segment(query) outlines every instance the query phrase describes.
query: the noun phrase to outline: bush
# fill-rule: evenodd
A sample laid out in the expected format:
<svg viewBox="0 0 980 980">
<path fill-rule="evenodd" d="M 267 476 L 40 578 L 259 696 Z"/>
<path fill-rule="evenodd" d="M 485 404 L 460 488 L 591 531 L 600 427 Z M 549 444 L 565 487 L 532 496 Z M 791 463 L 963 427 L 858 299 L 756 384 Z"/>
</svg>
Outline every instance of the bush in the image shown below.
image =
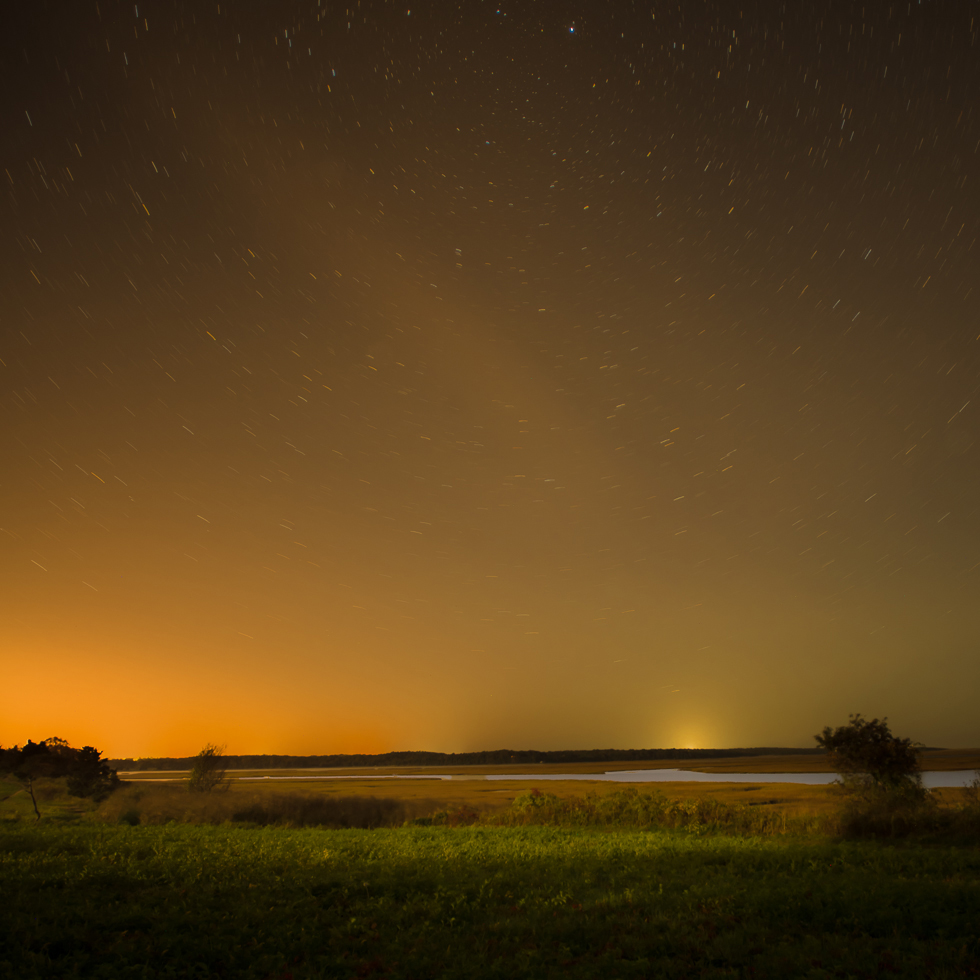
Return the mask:
<svg viewBox="0 0 980 980">
<path fill-rule="evenodd" d="M 277 795 L 253 803 L 235 811 L 231 816 L 233 821 L 265 826 L 276 825 L 295 827 L 318 826 L 333 828 L 355 828 L 368 829 L 399 826 L 405 822 L 405 807 L 401 801 L 383 798 L 365 797 L 310 797 L 298 795 Z"/>
<path fill-rule="evenodd" d="M 230 784 L 226 777 L 227 768 L 223 754 L 223 746 L 219 746 L 208 743 L 198 754 L 195 758 L 188 782 L 188 790 L 192 792 L 209 793 L 219 789 L 227 789 Z"/>
<path fill-rule="evenodd" d="M 980 772 L 966 787 L 963 801 L 956 805 L 941 806 L 939 796 L 918 786 L 885 786 L 842 784 L 837 787 L 840 804 L 832 830 L 844 838 L 901 838 L 914 837 L 974 844 L 980 839 Z"/>
<path fill-rule="evenodd" d="M 804 829 L 805 820 L 788 821 L 784 814 L 747 806 L 708 799 L 671 800 L 659 791 L 641 792 L 633 786 L 625 789 L 602 795 L 590 793 L 583 797 L 562 798 L 533 789 L 517 797 L 509 810 L 488 815 L 485 819 L 488 823 L 510 826 L 549 824 L 614 828 L 649 829 L 686 829 L 693 832 L 722 832 L 769 835 Z"/>
<path fill-rule="evenodd" d="M 448 810 L 441 810 L 428 819 L 428 823 L 423 825 L 446 826 L 452 827 L 471 826 L 481 821 L 481 814 L 471 807 L 464 804 Z M 414 823 L 419 826 L 417 819 Z"/>
<path fill-rule="evenodd" d="M 842 799 L 838 819 L 841 836 L 855 838 L 878 837 L 895 838 L 937 829 L 942 821 L 935 798 L 919 785 L 858 784 L 850 783 L 841 785 L 838 789 Z"/>
<path fill-rule="evenodd" d="M 970 810 L 975 810 L 980 816 L 980 770 L 975 770 L 974 777 L 964 788 L 964 793 L 965 799 L 964 804 L 964 808 Z"/>
</svg>

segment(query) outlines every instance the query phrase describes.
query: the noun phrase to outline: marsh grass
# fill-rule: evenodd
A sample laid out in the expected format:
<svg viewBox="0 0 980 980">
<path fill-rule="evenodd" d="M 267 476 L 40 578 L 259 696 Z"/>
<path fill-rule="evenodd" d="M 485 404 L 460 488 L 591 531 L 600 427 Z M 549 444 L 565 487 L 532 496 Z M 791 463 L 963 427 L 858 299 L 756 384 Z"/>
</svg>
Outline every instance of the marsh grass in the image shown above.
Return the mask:
<svg viewBox="0 0 980 980">
<path fill-rule="evenodd" d="M 883 787 L 850 783 L 829 788 L 836 807 L 827 811 L 808 813 L 769 808 L 763 800 L 756 805 L 699 797 L 673 799 L 658 791 L 644 792 L 632 787 L 604 794 L 590 793 L 582 797 L 560 797 L 534 789 L 517 797 L 509 809 L 481 814 L 470 808 L 462 807 L 436 814 L 428 823 L 452 826 L 482 824 L 497 826 L 554 826 L 649 830 L 685 830 L 689 832 L 769 837 L 785 835 L 839 839 L 891 839 L 914 838 L 980 843 L 980 774 L 950 801 L 915 786 Z"/>
<path fill-rule="evenodd" d="M 147 824 L 185 823 L 200 824 L 241 823 L 256 826 L 358 828 L 397 827 L 409 823 L 415 826 L 478 826 L 499 827 L 546 826 L 641 830 L 660 829 L 686 829 L 701 833 L 728 833 L 769 836 L 828 832 L 832 827 L 825 816 L 792 814 L 767 806 L 767 800 L 756 806 L 707 798 L 670 799 L 660 791 L 642 792 L 632 786 L 611 792 L 562 797 L 533 788 L 517 796 L 509 806 L 490 807 L 460 803 L 440 808 L 433 800 L 324 794 L 315 791 L 284 793 L 263 789 L 250 790 L 236 786 L 224 794 L 190 794 L 182 784 L 133 783 L 125 787 L 101 805 L 94 816 L 108 823 Z"/>
<path fill-rule="evenodd" d="M 589 793 L 582 797 L 562 798 L 534 789 L 517 797 L 509 809 L 484 816 L 481 821 L 499 826 L 553 825 L 579 827 L 645 829 L 675 829 L 762 836 L 792 833 L 798 835 L 826 830 L 826 821 L 814 816 L 789 814 L 767 809 L 764 803 L 756 806 L 705 798 L 671 799 L 660 791 L 642 792 L 633 786 L 605 794 Z"/>
<path fill-rule="evenodd" d="M 254 826 L 356 828 L 398 827 L 423 813 L 430 813 L 434 808 L 432 801 L 396 799 L 370 796 L 327 796 L 311 792 L 277 792 L 233 786 L 225 792 L 208 794 L 190 792 L 183 783 L 148 784 L 144 782 L 126 785 L 95 810 L 92 817 L 103 822 L 134 825 L 240 823 Z"/>
<path fill-rule="evenodd" d="M 356 828 L 369 829 L 400 826 L 406 822 L 407 812 L 405 804 L 398 800 L 370 797 L 352 797 L 330 798 L 292 794 L 282 794 L 261 802 L 256 802 L 235 811 L 231 820 L 261 826 Z"/>
<path fill-rule="evenodd" d="M 40 781 L 37 790 L 44 821 L 90 820 L 131 825 L 240 823 L 251 826 L 354 828 L 364 829 L 401 826 L 568 827 L 614 830 L 683 830 L 690 833 L 857 839 L 927 838 L 933 840 L 980 841 L 980 776 L 967 788 L 927 792 L 883 792 L 857 787 L 821 787 L 821 794 L 792 801 L 780 796 L 781 788 L 768 788 L 773 797 L 745 791 L 764 787 L 736 787 L 736 793 L 692 795 L 683 783 L 689 795 L 669 796 L 661 790 L 632 787 L 561 795 L 521 786 L 512 797 L 486 793 L 486 783 L 461 784 L 454 798 L 417 796 L 407 784 L 405 796 L 392 795 L 391 785 L 365 786 L 359 794 L 349 785 L 298 783 L 288 793 L 277 785 L 233 784 L 227 792 L 207 794 L 189 792 L 185 783 L 137 781 L 125 784 L 100 805 L 68 796 L 63 780 Z M 29 798 L 15 780 L 0 781 L 0 821 L 35 820 Z M 423 790 L 446 791 L 445 785 L 427 786 Z"/>
</svg>

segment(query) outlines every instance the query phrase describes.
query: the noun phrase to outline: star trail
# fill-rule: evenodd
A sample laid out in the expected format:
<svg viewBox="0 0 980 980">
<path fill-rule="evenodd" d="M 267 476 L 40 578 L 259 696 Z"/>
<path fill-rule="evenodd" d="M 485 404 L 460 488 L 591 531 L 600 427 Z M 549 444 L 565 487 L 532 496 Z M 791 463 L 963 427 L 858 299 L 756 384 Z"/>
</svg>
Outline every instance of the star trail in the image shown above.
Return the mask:
<svg viewBox="0 0 980 980">
<path fill-rule="evenodd" d="M 973 5 L 953 2 L 519 3 L 254 2 L 36 2 L 15 14 L 3 43 L 3 257 L 0 273 L 0 642 L 6 686 L 0 741 L 59 735 L 122 756 L 185 753 L 212 739 L 239 753 L 812 744 L 812 733 L 859 710 L 933 745 L 975 745 L 980 621 L 978 194 L 980 63 Z"/>
</svg>

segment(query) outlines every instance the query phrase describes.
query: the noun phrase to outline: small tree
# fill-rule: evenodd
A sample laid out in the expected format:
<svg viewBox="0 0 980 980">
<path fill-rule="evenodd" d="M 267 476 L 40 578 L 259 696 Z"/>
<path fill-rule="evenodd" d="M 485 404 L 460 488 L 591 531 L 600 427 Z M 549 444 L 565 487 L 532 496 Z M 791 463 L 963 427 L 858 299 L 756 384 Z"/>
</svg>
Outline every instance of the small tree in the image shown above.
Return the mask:
<svg viewBox="0 0 980 980">
<path fill-rule="evenodd" d="M 188 789 L 192 792 L 209 793 L 217 789 L 227 789 L 229 785 L 226 777 L 227 769 L 226 761 L 223 755 L 224 746 L 219 746 L 209 743 L 195 756 L 188 783 Z"/>
<path fill-rule="evenodd" d="M 35 793 L 35 783 L 39 778 L 61 776 L 59 760 L 43 741 L 37 744 L 30 740 L 22 747 L 16 746 L 2 750 L 2 771 L 10 775 L 22 785 L 29 795 L 34 809 L 36 822 L 41 816 Z"/>
<path fill-rule="evenodd" d="M 921 746 L 907 738 L 901 739 L 891 734 L 886 718 L 867 720 L 859 714 L 849 715 L 849 724 L 832 729 L 829 725 L 815 739 L 818 745 L 827 750 L 832 765 L 841 777 L 844 784 L 869 786 L 876 789 L 921 789 L 921 775 L 917 756 Z"/>
<path fill-rule="evenodd" d="M 67 774 L 67 789 L 72 796 L 92 798 L 97 802 L 101 802 L 120 786 L 120 781 L 116 771 L 109 768 L 108 763 L 102 759 L 100 751 L 91 746 L 85 746 L 74 751 L 74 758 Z"/>
</svg>

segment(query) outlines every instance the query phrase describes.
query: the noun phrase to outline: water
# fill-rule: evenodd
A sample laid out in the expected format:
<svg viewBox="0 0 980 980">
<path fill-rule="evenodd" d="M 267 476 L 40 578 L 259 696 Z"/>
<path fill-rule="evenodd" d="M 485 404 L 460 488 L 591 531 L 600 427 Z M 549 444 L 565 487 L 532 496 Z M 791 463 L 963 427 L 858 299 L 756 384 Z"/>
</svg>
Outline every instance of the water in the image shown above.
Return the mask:
<svg viewBox="0 0 980 980">
<path fill-rule="evenodd" d="M 426 779 L 448 781 L 493 780 L 560 781 L 597 781 L 627 783 L 672 782 L 783 783 L 814 785 L 828 785 L 837 778 L 835 773 L 822 772 L 786 773 L 745 773 L 733 772 L 711 773 L 677 769 L 647 769 L 614 771 L 595 773 L 419 774 L 300 775 L 262 776 L 232 777 L 236 782 L 263 781 L 313 781 L 336 780 Z M 927 771 L 922 773 L 923 784 L 927 789 L 967 786 L 975 776 L 975 770 L 952 770 L 948 771 Z M 139 781 L 167 782 L 185 779 L 185 773 L 166 775 Z M 130 774 L 120 773 L 123 778 Z"/>
<path fill-rule="evenodd" d="M 445 774 L 404 775 L 391 774 L 338 776 L 334 775 L 299 776 L 269 776 L 243 777 L 240 781 L 282 780 L 381 779 L 436 779 L 446 781 L 492 780 L 569 781 L 595 781 L 633 783 L 684 781 L 689 782 L 773 783 L 790 783 L 812 785 L 828 785 L 837 778 L 835 773 L 822 772 L 796 773 L 741 773 L 735 772 L 709 773 L 677 769 L 648 769 L 593 773 Z M 923 785 L 929 789 L 944 787 L 963 787 L 974 778 L 974 770 L 930 771 L 922 773 Z"/>
<path fill-rule="evenodd" d="M 637 783 L 642 782 L 667 782 L 671 781 L 757 783 L 791 783 L 813 785 L 826 785 L 832 783 L 837 777 L 835 773 L 820 772 L 798 773 L 741 773 L 733 772 L 711 773 L 674 769 L 653 769 L 649 770 L 620 771 L 589 774 L 495 774 L 482 777 L 491 780 L 515 779 L 526 780 L 588 780 Z M 929 789 L 944 787 L 962 787 L 971 782 L 975 774 L 973 770 L 963 771 L 930 771 L 922 773 L 923 785 Z"/>
</svg>

